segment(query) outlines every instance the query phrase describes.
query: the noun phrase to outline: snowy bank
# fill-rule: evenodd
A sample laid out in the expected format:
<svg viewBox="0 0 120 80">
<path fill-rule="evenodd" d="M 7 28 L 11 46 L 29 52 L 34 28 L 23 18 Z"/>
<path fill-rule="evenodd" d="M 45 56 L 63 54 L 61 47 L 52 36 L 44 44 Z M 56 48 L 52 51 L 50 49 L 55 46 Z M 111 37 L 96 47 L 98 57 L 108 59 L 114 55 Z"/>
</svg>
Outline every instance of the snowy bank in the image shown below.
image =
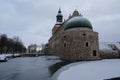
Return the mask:
<svg viewBox="0 0 120 80">
<path fill-rule="evenodd" d="M 0 56 L 3 55 L 9 58 L 15 56 L 13 57 L 18 57 L 22 55 L 18 53 L 11 54 L 13 53 L 5 54 L 7 53 L 2 53 L 4 54 L 0 54 Z"/>
<path fill-rule="evenodd" d="M 68 65 L 64 67 L 59 70 L 53 75 L 51 79 L 54 80 L 100 80 L 107 79 L 115 77 L 120 77 L 120 68 L 119 70 L 120 66 L 120 59 L 105 59 L 107 60 L 93 61 L 86 61 L 74 63 Z"/>
</svg>

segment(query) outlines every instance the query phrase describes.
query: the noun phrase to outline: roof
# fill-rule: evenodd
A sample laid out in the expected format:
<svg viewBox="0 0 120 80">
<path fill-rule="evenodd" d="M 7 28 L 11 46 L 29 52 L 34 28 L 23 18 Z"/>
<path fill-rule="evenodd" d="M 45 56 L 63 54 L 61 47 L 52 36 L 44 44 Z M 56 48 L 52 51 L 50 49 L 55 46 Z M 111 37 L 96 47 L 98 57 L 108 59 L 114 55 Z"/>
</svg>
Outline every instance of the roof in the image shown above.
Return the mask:
<svg viewBox="0 0 120 80">
<path fill-rule="evenodd" d="M 88 28 L 92 29 L 92 26 L 89 20 L 85 18 L 81 15 L 79 16 L 75 16 L 70 19 L 66 22 L 64 26 L 64 30 L 65 30 L 73 28 Z"/>
<path fill-rule="evenodd" d="M 108 43 L 102 42 L 99 44 L 99 49 L 102 51 L 112 51 L 112 47 L 111 49 L 108 45 Z"/>
<path fill-rule="evenodd" d="M 111 52 L 116 52 L 116 50 L 112 50 L 114 49 L 110 46 L 111 45 L 109 44 L 114 45 L 120 50 L 120 43 L 116 42 L 100 42 L 99 45 L 99 50 L 104 52 L 108 52 L 113 53 Z"/>
<path fill-rule="evenodd" d="M 120 42 L 115 42 L 117 43 L 114 43 L 119 50 L 120 50 Z"/>
<path fill-rule="evenodd" d="M 62 16 L 60 7 L 57 15 L 58 16 Z"/>
</svg>

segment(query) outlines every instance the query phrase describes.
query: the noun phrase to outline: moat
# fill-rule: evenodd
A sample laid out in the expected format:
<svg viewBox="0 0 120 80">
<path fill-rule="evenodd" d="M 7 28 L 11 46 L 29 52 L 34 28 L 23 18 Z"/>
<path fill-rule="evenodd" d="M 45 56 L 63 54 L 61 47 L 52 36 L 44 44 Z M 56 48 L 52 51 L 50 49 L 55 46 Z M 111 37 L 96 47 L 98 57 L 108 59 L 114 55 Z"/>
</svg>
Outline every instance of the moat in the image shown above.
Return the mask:
<svg viewBox="0 0 120 80">
<path fill-rule="evenodd" d="M 49 80 L 54 73 L 60 68 L 64 65 L 68 64 L 70 62 L 65 62 L 61 60 L 57 57 L 53 56 L 39 56 L 37 57 L 20 57 L 11 59 L 6 62 L 1 62 L 0 65 L 0 80 Z"/>
</svg>

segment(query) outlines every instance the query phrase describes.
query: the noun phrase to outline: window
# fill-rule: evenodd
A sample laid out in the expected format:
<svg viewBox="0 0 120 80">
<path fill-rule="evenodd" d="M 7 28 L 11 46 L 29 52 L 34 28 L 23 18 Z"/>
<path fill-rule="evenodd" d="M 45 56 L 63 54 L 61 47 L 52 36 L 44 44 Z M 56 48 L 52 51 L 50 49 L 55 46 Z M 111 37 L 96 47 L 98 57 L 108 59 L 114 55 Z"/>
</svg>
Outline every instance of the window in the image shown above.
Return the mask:
<svg viewBox="0 0 120 80">
<path fill-rule="evenodd" d="M 116 50 L 114 47 L 113 50 Z"/>
<path fill-rule="evenodd" d="M 89 46 L 87 41 L 86 43 L 86 47 L 88 47 Z"/>
<path fill-rule="evenodd" d="M 66 39 L 66 36 L 64 36 L 64 39 Z"/>
<path fill-rule="evenodd" d="M 97 56 L 97 51 L 95 50 L 93 50 L 93 56 Z"/>
<path fill-rule="evenodd" d="M 83 36 L 86 36 L 85 32 L 84 34 L 83 32 Z"/>
<path fill-rule="evenodd" d="M 64 43 L 64 47 L 65 49 L 67 45 L 65 44 L 67 43 Z"/>
</svg>

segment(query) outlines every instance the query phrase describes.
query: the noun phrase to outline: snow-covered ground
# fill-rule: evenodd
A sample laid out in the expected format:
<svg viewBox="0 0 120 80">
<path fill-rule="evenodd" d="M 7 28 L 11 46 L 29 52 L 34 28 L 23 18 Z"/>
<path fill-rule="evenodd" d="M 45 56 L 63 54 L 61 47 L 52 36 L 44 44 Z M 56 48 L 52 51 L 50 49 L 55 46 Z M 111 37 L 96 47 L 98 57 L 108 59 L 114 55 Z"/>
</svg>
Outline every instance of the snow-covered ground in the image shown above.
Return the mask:
<svg viewBox="0 0 120 80">
<path fill-rule="evenodd" d="M 6 57 L 7 59 L 6 55 L 2 54 L 0 54 L 0 61 L 6 61 Z"/>
<path fill-rule="evenodd" d="M 120 77 L 120 59 L 105 59 L 107 60 L 92 61 L 84 61 L 70 64 L 64 67 L 59 70 L 53 75 L 51 79 L 54 80 L 102 80 L 116 77 Z"/>
<path fill-rule="evenodd" d="M 13 54 L 12 53 L 6 54 L 7 53 L 3 54 L 5 53 L 1 54 L 0 55 L 4 55 L 8 57 L 9 57 L 13 56 Z M 20 56 L 22 54 L 16 53 L 15 54 L 14 52 L 14 56 Z"/>
</svg>

